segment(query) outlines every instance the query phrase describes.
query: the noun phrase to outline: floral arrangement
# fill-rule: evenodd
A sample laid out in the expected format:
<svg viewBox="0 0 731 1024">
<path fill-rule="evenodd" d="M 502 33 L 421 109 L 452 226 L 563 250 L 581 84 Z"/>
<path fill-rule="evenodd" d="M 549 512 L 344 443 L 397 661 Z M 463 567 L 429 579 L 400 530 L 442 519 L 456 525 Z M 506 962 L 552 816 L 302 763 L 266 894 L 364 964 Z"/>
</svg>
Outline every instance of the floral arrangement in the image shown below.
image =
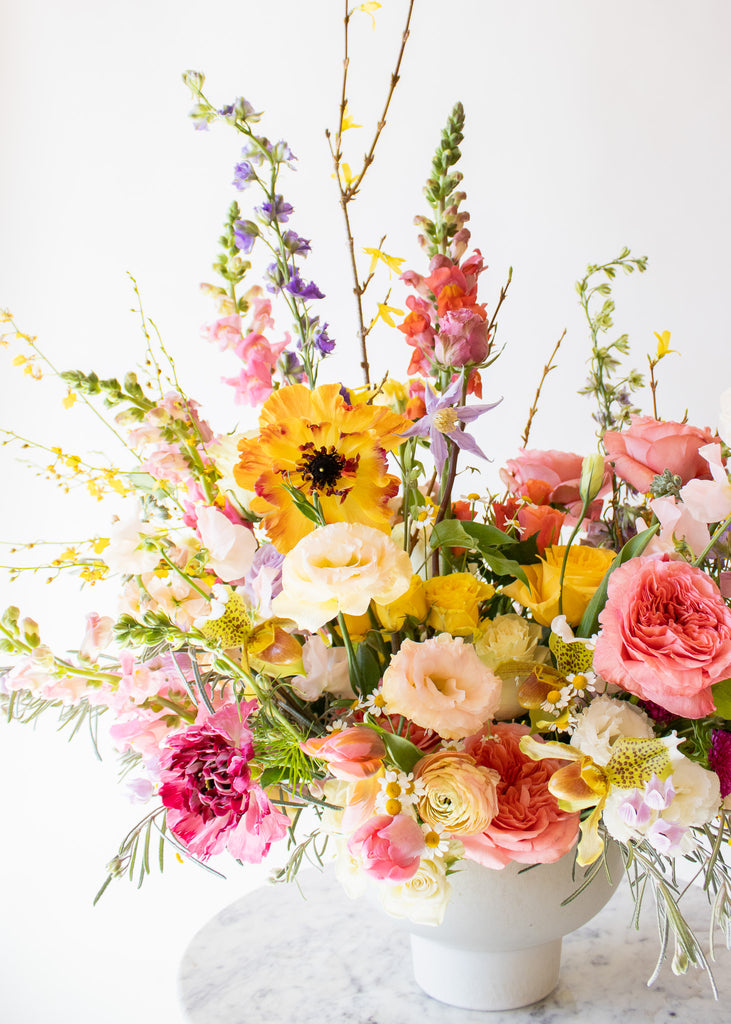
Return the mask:
<svg viewBox="0 0 731 1024">
<path fill-rule="evenodd" d="M 532 420 L 558 344 L 545 369 L 518 453 L 500 471 L 501 491 L 460 492 L 461 470 L 486 458 L 471 431 L 499 402 L 482 402 L 483 373 L 497 357 L 497 314 L 508 292 L 509 279 L 491 310 L 478 294 L 485 265 L 479 249 L 472 250 L 458 171 L 464 114 L 458 103 L 443 130 L 425 190 L 428 212 L 418 218 L 424 265 L 402 272 L 402 261 L 373 246 L 368 274 L 359 273 L 348 213 L 374 155 L 408 37 L 408 19 L 384 112 L 359 174 L 343 163 L 342 138 L 349 125 L 345 68 L 338 130 L 329 137 L 353 267 L 364 382 L 319 383 L 321 368 L 336 345 L 322 311 L 325 296 L 303 271 L 311 243 L 297 233 L 280 181 L 296 160 L 288 145 L 257 133 L 261 115 L 243 98 L 219 109 L 206 98 L 202 74 L 187 73 L 197 129 L 222 121 L 244 137 L 232 184 L 251 204 L 229 208 L 215 266 L 221 283 L 203 285 L 216 311 L 204 337 L 238 359 L 238 375 L 224 380 L 242 404 L 259 409 L 257 429 L 243 433 L 212 426 L 170 373 L 147 331 L 149 378 L 101 379 L 94 373 L 64 372 L 68 403 L 104 404 L 114 433 L 124 432 L 133 468 L 94 468 L 78 456 L 54 450 L 56 479 L 84 478 L 93 496 L 122 495 L 128 508 L 103 535 L 63 552 L 53 565 L 86 581 L 119 578 L 118 617 L 90 615 L 78 651 L 61 656 L 47 647 L 35 622 L 11 606 L 1 618 L 2 648 L 15 659 L 0 681 L 7 718 L 27 722 L 51 708 L 73 729 L 106 721 L 133 793 L 150 806 L 109 864 L 108 877 L 145 878 L 152 835 L 187 856 L 203 862 L 225 851 L 238 861 L 259 862 L 286 843 L 291 856 L 277 876 L 290 879 L 302 862 L 335 850 L 338 877 L 352 895 L 372 880 L 390 913 L 437 924 L 449 900 L 450 876 L 466 857 L 490 868 L 553 862 L 576 848 L 577 865 L 602 872 L 607 839 L 619 842 L 635 897 L 654 891 L 663 942 L 675 938 L 674 971 L 709 964 L 683 917 L 679 860 L 705 880 L 711 921 L 731 939 L 731 880 L 721 851 L 731 835 L 724 805 L 731 792 L 731 482 L 725 465 L 731 438 L 731 392 L 726 392 L 717 431 L 658 418 L 655 368 L 672 351 L 665 331 L 649 364 L 652 416 L 633 405 L 643 377 L 623 370 L 627 337 L 611 342 L 614 275 L 646 268 L 625 249 L 611 262 L 590 266 L 577 287 L 592 342 L 587 394 L 597 401 L 598 452 L 586 455 L 527 447 Z M 366 341 L 376 318 L 388 324 L 409 355 L 407 380 L 371 380 Z M 401 274 L 408 313 L 381 301 L 369 325 L 363 299 L 380 263 Z M 19 347 L 15 362 L 37 377 L 44 372 L 44 354 L 5 312 L 5 342 Z M 259 253 L 266 257 L 259 284 L 248 282 Z M 346 14 L 346 30 L 355 13 L 372 14 L 379 4 L 365 3 Z M 275 310 L 285 311 L 289 331 L 276 326 Z"/>
</svg>

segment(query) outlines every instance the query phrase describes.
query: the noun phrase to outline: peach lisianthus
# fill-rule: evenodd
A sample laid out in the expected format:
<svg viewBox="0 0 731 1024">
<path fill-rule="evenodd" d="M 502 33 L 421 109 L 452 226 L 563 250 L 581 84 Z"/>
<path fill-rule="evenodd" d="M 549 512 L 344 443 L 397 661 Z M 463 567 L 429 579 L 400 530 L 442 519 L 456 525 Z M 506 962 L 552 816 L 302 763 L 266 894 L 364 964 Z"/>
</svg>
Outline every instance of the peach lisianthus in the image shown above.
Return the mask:
<svg viewBox="0 0 731 1024">
<path fill-rule="evenodd" d="M 282 568 L 282 593 L 271 602 L 276 615 L 293 619 L 301 627 L 314 632 L 339 614 L 360 615 L 366 612 L 372 599 L 386 605 L 405 592 L 411 583 L 412 567 L 408 554 L 399 548 L 380 530 L 357 523 L 333 523 L 319 528 L 306 536 L 285 556 Z"/>
<path fill-rule="evenodd" d="M 403 715 L 424 729 L 432 729 L 445 739 L 460 739 L 480 730 L 493 715 L 498 706 L 501 692 L 501 680 L 480 661 L 472 645 L 446 634 L 420 642 L 405 640 L 383 675 L 382 693 L 387 714 Z"/>
<path fill-rule="evenodd" d="M 529 581 L 528 587 L 519 580 L 502 589 L 503 593 L 530 610 L 536 622 L 548 627 L 559 612 L 559 605 L 561 594 L 561 570 L 566 546 L 553 546 L 546 549 L 545 553 L 538 563 L 522 567 Z M 605 548 L 596 548 L 584 545 L 573 545 L 569 551 L 563 585 L 563 598 L 562 611 L 571 626 L 578 625 L 591 599 L 615 556 L 615 552 Z"/>
<path fill-rule="evenodd" d="M 469 737 L 464 748 L 479 764 L 498 772 L 500 779 L 497 786 L 498 811 L 482 834 L 462 837 L 467 857 L 491 868 L 501 868 L 511 861 L 530 864 L 555 862 L 570 849 L 577 840 L 580 814 L 561 810 L 557 799 L 549 790 L 550 778 L 562 763 L 554 758 L 534 762 L 519 747 L 521 737 L 529 735 L 529 727 L 518 723 L 496 723 L 487 734 Z"/>
</svg>

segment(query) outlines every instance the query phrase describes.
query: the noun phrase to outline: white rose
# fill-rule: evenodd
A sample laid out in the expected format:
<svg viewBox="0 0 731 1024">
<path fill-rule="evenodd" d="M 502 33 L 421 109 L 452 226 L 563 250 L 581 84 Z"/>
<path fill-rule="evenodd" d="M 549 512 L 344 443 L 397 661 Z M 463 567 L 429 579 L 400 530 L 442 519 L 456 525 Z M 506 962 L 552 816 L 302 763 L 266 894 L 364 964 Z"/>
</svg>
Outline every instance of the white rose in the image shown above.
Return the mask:
<svg viewBox="0 0 731 1024">
<path fill-rule="evenodd" d="M 399 885 L 379 885 L 379 893 L 382 905 L 387 912 L 394 917 L 405 918 L 419 924 L 430 925 L 438 925 L 442 923 L 451 892 L 451 887 L 447 879 L 445 861 L 441 858 L 435 857 L 429 859 L 422 857 L 419 868 L 414 876 L 406 882 Z"/>
<path fill-rule="evenodd" d="M 603 766 L 608 763 L 612 755 L 612 744 L 621 737 L 629 737 L 643 739 L 654 739 L 654 733 L 651 721 L 645 713 L 626 702 L 603 696 L 594 699 L 578 718 L 578 722 L 569 742 L 584 754 L 590 757 L 598 764 Z"/>
<path fill-rule="evenodd" d="M 282 568 L 282 593 L 271 602 L 275 615 L 294 620 L 301 627 L 313 632 L 341 613 L 359 616 L 366 612 L 372 599 L 385 606 L 404 593 L 411 584 L 412 568 L 408 554 L 396 546 L 387 535 L 377 529 L 360 524 L 340 522 L 320 527 L 304 537 L 285 557 Z"/>
</svg>

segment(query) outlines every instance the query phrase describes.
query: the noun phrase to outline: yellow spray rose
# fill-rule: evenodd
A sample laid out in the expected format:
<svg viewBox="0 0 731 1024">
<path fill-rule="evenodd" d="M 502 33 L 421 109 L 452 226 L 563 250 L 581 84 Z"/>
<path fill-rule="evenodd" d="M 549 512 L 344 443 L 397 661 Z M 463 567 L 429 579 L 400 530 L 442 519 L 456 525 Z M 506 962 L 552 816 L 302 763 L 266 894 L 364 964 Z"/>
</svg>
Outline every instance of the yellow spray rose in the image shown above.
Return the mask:
<svg viewBox="0 0 731 1024">
<path fill-rule="evenodd" d="M 546 549 L 543 557 L 537 564 L 522 566 L 531 586 L 517 581 L 504 588 L 503 593 L 530 610 L 535 620 L 542 625 L 549 626 L 554 617 L 559 614 L 560 578 L 565 546 L 553 546 Z M 569 551 L 563 586 L 563 613 L 571 626 L 578 625 L 591 599 L 615 556 L 611 550 L 574 544 Z"/>
<path fill-rule="evenodd" d="M 419 574 L 412 574 L 410 587 L 398 598 L 386 605 L 373 601 L 373 607 L 377 617 L 383 628 L 391 632 L 398 631 L 402 627 L 407 616 L 413 617 L 420 622 L 425 622 L 428 610 L 424 589 L 424 584 Z"/>
<path fill-rule="evenodd" d="M 424 582 L 424 591 L 429 609 L 427 624 L 440 632 L 446 632 L 454 636 L 468 636 L 476 633 L 479 619 L 479 603 L 493 596 L 494 588 L 478 579 L 470 573 L 464 572 L 434 577 Z"/>
</svg>

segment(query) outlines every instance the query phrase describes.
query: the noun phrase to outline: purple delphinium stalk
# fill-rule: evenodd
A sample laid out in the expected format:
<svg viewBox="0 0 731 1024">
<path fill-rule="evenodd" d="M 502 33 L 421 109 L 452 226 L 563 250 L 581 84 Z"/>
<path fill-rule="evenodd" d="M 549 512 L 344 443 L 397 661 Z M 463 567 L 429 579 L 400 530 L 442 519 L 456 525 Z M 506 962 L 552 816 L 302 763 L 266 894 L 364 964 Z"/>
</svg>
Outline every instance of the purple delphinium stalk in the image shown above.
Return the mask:
<svg viewBox="0 0 731 1024">
<path fill-rule="evenodd" d="M 280 223 L 286 223 L 291 215 L 294 211 L 292 205 L 284 201 L 282 195 L 276 194 L 273 201 L 268 200 L 255 210 L 263 222 L 270 225 L 276 221 Z"/>
<path fill-rule="evenodd" d="M 323 355 L 328 355 L 335 349 L 335 341 L 329 337 L 327 333 L 328 323 L 325 323 L 314 335 L 314 343 L 317 350 Z"/>
<path fill-rule="evenodd" d="M 282 236 L 283 245 L 288 252 L 294 256 L 301 256 L 305 257 L 311 250 L 310 242 L 298 235 L 295 231 L 287 230 Z"/>
<path fill-rule="evenodd" d="M 234 178 L 232 184 L 240 191 L 244 191 L 256 177 L 256 171 L 249 160 L 244 160 L 235 165 L 234 170 Z"/>
<path fill-rule="evenodd" d="M 425 397 L 426 415 L 399 436 L 406 437 L 429 437 L 432 456 L 438 473 L 442 473 L 448 454 L 448 449 L 445 439 L 445 435 L 460 449 L 483 458 L 488 458 L 471 435 L 467 434 L 460 424 L 470 423 L 486 412 L 494 408 L 501 402 L 502 398 L 493 403 L 473 406 L 453 406 L 452 403 L 459 397 L 462 387 L 462 376 L 456 378 L 439 398 L 432 390 L 429 384 L 425 384 Z"/>
<path fill-rule="evenodd" d="M 259 234 L 258 226 L 254 222 L 247 220 L 236 220 L 233 225 L 235 243 L 238 249 L 246 254 L 251 253 L 256 238 Z"/>
<path fill-rule="evenodd" d="M 325 297 L 314 282 L 304 282 L 295 267 L 292 273 L 290 280 L 283 285 L 284 289 L 294 296 L 307 300 L 321 299 Z"/>
</svg>

